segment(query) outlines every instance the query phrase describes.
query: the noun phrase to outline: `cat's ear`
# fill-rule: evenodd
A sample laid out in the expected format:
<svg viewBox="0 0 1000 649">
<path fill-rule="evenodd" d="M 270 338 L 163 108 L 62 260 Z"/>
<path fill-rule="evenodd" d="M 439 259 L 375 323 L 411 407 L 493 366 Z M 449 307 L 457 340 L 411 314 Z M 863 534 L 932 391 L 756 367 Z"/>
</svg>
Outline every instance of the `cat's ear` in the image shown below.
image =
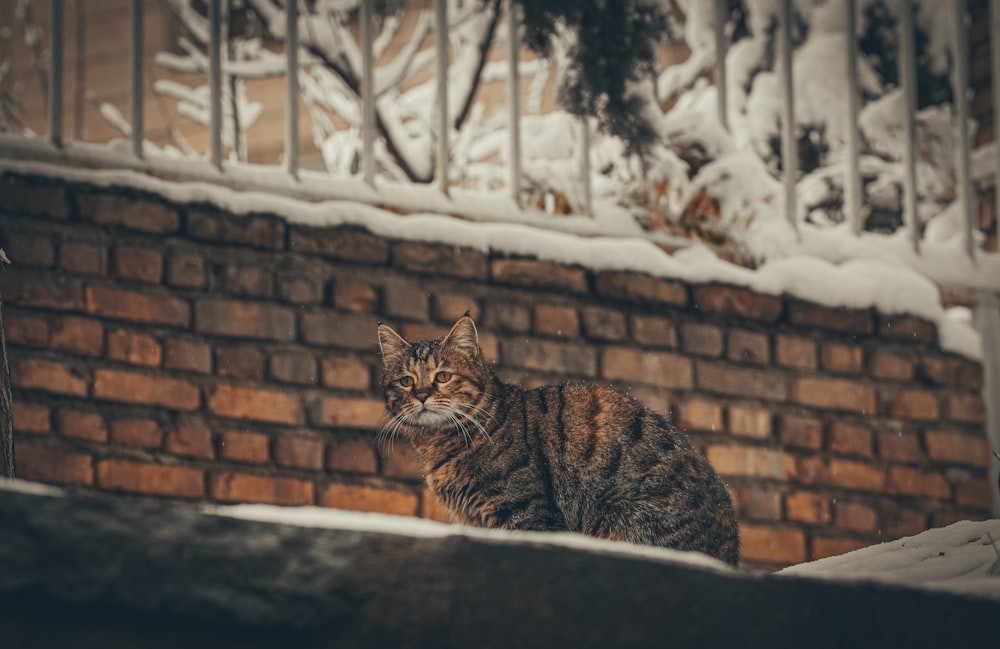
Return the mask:
<svg viewBox="0 0 1000 649">
<path fill-rule="evenodd" d="M 383 324 L 379 324 L 378 329 L 378 339 L 383 359 L 384 364 L 388 365 L 409 353 L 411 345 L 393 329 L 387 325 Z"/>
<path fill-rule="evenodd" d="M 448 334 L 442 341 L 442 346 L 449 346 L 467 351 L 471 353 L 478 353 L 480 349 L 477 330 L 473 320 L 469 315 L 465 315 L 456 322 Z"/>
</svg>

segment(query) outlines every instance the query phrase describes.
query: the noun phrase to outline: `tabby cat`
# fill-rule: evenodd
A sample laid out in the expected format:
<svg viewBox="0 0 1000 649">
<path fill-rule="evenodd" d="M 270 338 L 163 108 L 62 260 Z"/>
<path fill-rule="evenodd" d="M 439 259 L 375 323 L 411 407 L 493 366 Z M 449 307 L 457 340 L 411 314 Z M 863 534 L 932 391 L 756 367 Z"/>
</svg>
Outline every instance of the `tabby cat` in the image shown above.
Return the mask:
<svg viewBox="0 0 1000 649">
<path fill-rule="evenodd" d="M 686 435 L 634 399 L 604 386 L 566 384 L 523 389 L 499 379 L 484 359 L 473 320 L 468 315 L 459 319 L 445 338 L 410 342 L 382 323 L 377 332 L 384 362 L 382 380 L 387 410 L 391 418 L 383 433 L 390 436 L 400 433 L 413 443 L 426 473 L 427 483 L 457 522 L 480 527 L 532 530 L 569 530 L 603 538 L 703 552 L 735 565 L 739 559 L 739 532 L 729 494 L 710 464 L 693 449 Z"/>
</svg>

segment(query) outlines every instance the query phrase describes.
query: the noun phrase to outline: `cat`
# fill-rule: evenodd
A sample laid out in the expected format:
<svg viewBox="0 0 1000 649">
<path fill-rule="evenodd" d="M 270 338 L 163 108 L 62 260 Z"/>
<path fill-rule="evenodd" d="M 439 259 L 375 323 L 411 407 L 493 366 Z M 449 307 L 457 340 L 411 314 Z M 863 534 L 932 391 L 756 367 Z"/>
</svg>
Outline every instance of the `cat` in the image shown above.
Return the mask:
<svg viewBox="0 0 1000 649">
<path fill-rule="evenodd" d="M 407 438 L 417 451 L 429 487 L 457 522 L 478 527 L 526 530 L 573 531 L 607 539 L 702 552 L 736 566 L 740 550 L 739 531 L 730 495 L 711 465 L 693 447 L 685 434 L 636 400 L 610 388 L 596 385 L 563 384 L 524 389 L 499 379 L 484 358 L 473 319 L 468 314 L 460 318 L 442 339 L 409 342 L 384 323 L 377 327 L 383 361 L 382 384 L 389 421 L 381 434 Z"/>
</svg>

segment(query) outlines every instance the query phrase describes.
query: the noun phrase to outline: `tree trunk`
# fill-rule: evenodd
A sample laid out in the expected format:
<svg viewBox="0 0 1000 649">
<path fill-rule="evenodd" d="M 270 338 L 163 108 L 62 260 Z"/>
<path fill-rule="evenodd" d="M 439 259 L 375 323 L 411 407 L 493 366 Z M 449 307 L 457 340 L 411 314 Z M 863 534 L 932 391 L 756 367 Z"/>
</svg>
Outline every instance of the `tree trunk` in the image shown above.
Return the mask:
<svg viewBox="0 0 1000 649">
<path fill-rule="evenodd" d="M 2 293 L 0 293 L 0 478 L 15 478 L 15 464 L 13 438 L 13 421 L 11 387 L 10 373 L 7 359 L 2 306 Z M 3 267 L 3 251 L 0 249 L 0 272 Z"/>
</svg>

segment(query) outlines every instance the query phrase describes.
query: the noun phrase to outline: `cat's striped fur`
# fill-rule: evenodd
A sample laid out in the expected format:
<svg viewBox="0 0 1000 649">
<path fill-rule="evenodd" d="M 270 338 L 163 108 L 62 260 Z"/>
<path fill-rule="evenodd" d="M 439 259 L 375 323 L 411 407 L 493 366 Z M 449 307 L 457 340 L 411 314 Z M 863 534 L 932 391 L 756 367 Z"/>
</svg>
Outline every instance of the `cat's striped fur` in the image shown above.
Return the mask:
<svg viewBox="0 0 1000 649">
<path fill-rule="evenodd" d="M 384 434 L 401 433 L 414 444 L 425 470 L 427 483 L 457 522 L 484 527 L 535 530 L 570 530 L 604 538 L 699 551 L 736 565 L 739 559 L 739 533 L 730 496 L 712 467 L 692 447 L 686 435 L 639 402 L 610 388 L 590 385 L 555 385 L 526 390 L 498 379 L 484 359 L 473 320 L 466 315 L 440 340 L 406 341 L 387 325 L 379 325 L 379 340 L 383 356 L 383 389 L 390 420 Z"/>
</svg>

